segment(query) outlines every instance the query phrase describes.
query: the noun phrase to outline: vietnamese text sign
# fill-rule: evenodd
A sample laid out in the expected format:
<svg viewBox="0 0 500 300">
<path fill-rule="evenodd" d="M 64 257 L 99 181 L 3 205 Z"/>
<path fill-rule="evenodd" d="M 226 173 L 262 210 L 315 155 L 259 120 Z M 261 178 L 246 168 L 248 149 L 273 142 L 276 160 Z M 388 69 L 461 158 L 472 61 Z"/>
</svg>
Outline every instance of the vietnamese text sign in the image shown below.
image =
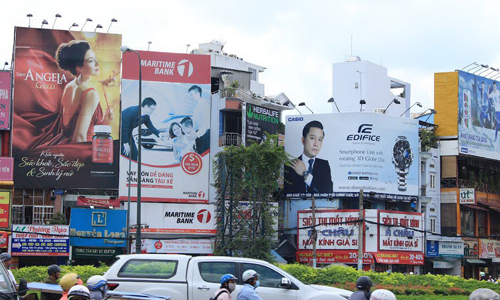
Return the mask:
<svg viewBox="0 0 500 300">
<path fill-rule="evenodd" d="M 162 203 L 143 203 L 141 210 L 141 221 L 150 227 L 140 230 L 144 233 L 163 233 L 182 234 L 209 235 L 216 234 L 215 221 L 215 208 L 213 204 L 184 204 Z M 137 212 L 137 203 L 131 203 L 130 216 L 131 220 L 136 220 Z"/>
<path fill-rule="evenodd" d="M 126 247 L 126 225 L 127 211 L 123 210 L 86 209 L 73 208 L 71 209 L 70 232 L 71 236 L 70 240 L 72 246 L 110 247 Z"/>
<path fill-rule="evenodd" d="M 10 208 L 11 192 L 7 191 L 0 191 L 0 228 L 9 228 L 10 226 Z"/>
<path fill-rule="evenodd" d="M 26 188 L 107 188 L 112 189 L 118 187 L 118 175 L 120 104 L 121 35 L 101 33 L 16 27 L 15 34 L 15 62 L 14 71 L 12 152 L 14 159 L 15 187 Z"/>
<path fill-rule="evenodd" d="M 476 204 L 475 196 L 475 192 L 474 188 L 460 188 L 459 191 L 459 203 L 462 204 L 472 204 L 472 205 Z"/>
<path fill-rule="evenodd" d="M 424 265 L 424 257 L 423 253 L 417 252 L 413 253 L 397 252 L 378 252 L 374 254 L 377 262 L 384 264 L 396 264 L 419 265 Z"/>
<path fill-rule="evenodd" d="M 13 179 L 13 165 L 14 161 L 12 157 L 0 157 L 0 181 L 12 181 Z"/>
<path fill-rule="evenodd" d="M 86 206 L 105 207 L 107 208 L 112 207 L 120 207 L 120 200 L 118 199 L 101 199 L 89 198 L 81 196 L 80 195 L 77 199 L 77 205 L 82 206 Z"/>
<path fill-rule="evenodd" d="M 499 129 L 498 122 L 500 119 L 500 87 L 497 87 L 497 82 L 493 80 L 462 71 L 458 71 L 459 80 L 458 93 L 458 131 L 459 153 L 493 159 L 500 160 L 500 146 L 497 142 L 497 137 Z"/>
<path fill-rule="evenodd" d="M 285 196 L 289 198 L 309 197 L 313 194 L 317 197 L 358 197 L 360 190 L 375 192 L 378 197 L 409 201 L 418 194 L 419 161 L 418 120 L 373 113 L 341 113 L 339 114 L 321 114 L 293 116 L 287 116 L 285 144 L 286 151 L 296 158 L 291 166 L 285 167 Z"/>
<path fill-rule="evenodd" d="M 8 248 L 9 234 L 7 232 L 1 231 L 0 232 L 0 248 Z"/>
<path fill-rule="evenodd" d="M 11 112 L 10 114 L 11 100 L 11 71 L 0 71 L 0 130 L 10 130 L 10 120 Z"/>
<path fill-rule="evenodd" d="M 446 257 L 453 257 L 460 258 L 464 257 L 464 243 L 462 242 L 441 241 L 440 241 L 439 244 L 439 256 Z"/>
<path fill-rule="evenodd" d="M 479 256 L 479 246 L 477 238 L 476 240 L 464 240 L 464 258 L 478 258 Z"/>
<path fill-rule="evenodd" d="M 480 243 L 479 258 L 490 259 L 491 259 L 495 262 L 499 262 L 500 260 L 500 241 L 487 239 L 480 239 Z"/>
<path fill-rule="evenodd" d="M 268 108 L 248 103 L 247 102 L 246 107 L 245 121 L 246 123 L 246 146 L 250 145 L 251 141 L 260 144 L 262 140 L 266 138 L 265 133 L 273 135 L 276 134 L 279 123 L 280 115 L 278 110 Z"/>
<path fill-rule="evenodd" d="M 141 246 L 141 253 L 171 253 L 194 254 L 213 254 L 213 241 L 209 239 L 173 239 L 169 240 L 153 239 L 143 239 Z M 132 244 L 132 253 L 135 253 L 135 239 Z"/>
<path fill-rule="evenodd" d="M 423 221 L 421 213 L 399 212 L 379 211 L 379 223 L 384 224 L 385 225 L 379 225 L 379 250 L 420 251 L 418 252 L 423 252 Z"/>
<path fill-rule="evenodd" d="M 426 255 L 428 257 L 439 257 L 439 241 L 429 240 L 427 240 Z"/>
<path fill-rule="evenodd" d="M 318 263 L 336 263 L 357 264 L 357 250 L 318 250 L 316 255 Z M 312 250 L 298 250 L 296 254 L 296 258 L 299 263 L 311 263 L 313 260 L 313 255 Z M 373 253 L 369 253 L 365 252 L 363 255 L 363 264 L 370 264 L 374 262 L 374 258 Z"/>
<path fill-rule="evenodd" d="M 351 249 L 358 249 L 358 229 L 359 223 L 357 223 L 359 214 L 358 211 L 350 210 L 343 211 L 341 210 L 316 210 L 316 223 L 321 225 L 316 227 L 318 236 L 316 244 L 316 248 L 321 250 L 332 249 L 342 250 Z M 297 241 L 299 250 L 312 249 L 313 245 L 313 241 L 311 237 L 312 232 L 312 228 L 306 228 L 302 229 L 298 229 Z M 313 225 L 312 215 L 312 211 L 298 211 L 298 221 L 297 223 L 299 228 L 305 227 Z M 335 223 L 342 223 L 340 224 L 333 224 Z"/>
<path fill-rule="evenodd" d="M 107 248 L 85 247 L 81 247 L 73 246 L 72 249 L 72 257 L 75 258 L 112 258 L 118 255 L 120 255 L 124 253 L 124 248 Z"/>
<path fill-rule="evenodd" d="M 69 256 L 69 226 L 65 225 L 30 225 L 13 225 L 12 242 L 12 255 L 17 256 Z"/>
<path fill-rule="evenodd" d="M 141 158 L 142 166 L 141 183 L 142 201 L 159 202 L 208 203 L 210 151 L 210 138 L 211 78 L 210 56 L 202 55 L 167 53 L 140 51 L 142 71 L 142 92 L 143 102 L 141 126 L 143 132 L 141 136 L 142 142 Z M 137 189 L 138 131 L 139 125 L 138 119 L 139 106 L 137 102 L 139 81 L 138 59 L 135 53 L 125 53 L 123 57 L 122 106 L 122 116 L 120 172 L 119 195 L 122 200 L 127 200 L 129 183 L 131 188 L 131 199 L 136 201 Z M 133 159 L 130 173 L 129 171 L 129 158 Z"/>
</svg>

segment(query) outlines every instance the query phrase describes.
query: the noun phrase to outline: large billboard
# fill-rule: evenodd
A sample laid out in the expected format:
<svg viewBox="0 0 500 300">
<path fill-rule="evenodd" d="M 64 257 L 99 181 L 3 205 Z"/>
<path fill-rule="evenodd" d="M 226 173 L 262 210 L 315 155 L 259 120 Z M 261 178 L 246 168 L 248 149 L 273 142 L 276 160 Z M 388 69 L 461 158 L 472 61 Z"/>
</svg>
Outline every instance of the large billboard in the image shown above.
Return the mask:
<svg viewBox="0 0 500 300">
<path fill-rule="evenodd" d="M 72 246 L 108 247 L 126 247 L 126 229 L 127 211 L 125 210 L 71 208 L 70 229 L 70 241 Z"/>
<path fill-rule="evenodd" d="M 423 218 L 421 213 L 402 212 L 382 211 L 378 211 L 379 217 L 379 250 L 391 250 L 404 251 L 423 252 L 424 247 L 423 232 Z"/>
<path fill-rule="evenodd" d="M 25 225 L 14 225 L 12 235 L 12 255 L 17 256 L 69 256 L 69 226 L 65 225 L 33 225 L 27 224 Z"/>
<path fill-rule="evenodd" d="M 248 103 L 247 102 L 246 107 L 246 113 L 244 114 L 245 132 L 245 142 L 247 146 L 254 142 L 258 144 L 262 143 L 267 137 L 266 134 L 270 134 L 273 135 L 277 133 L 280 117 L 279 110 L 272 109 Z"/>
<path fill-rule="evenodd" d="M 10 70 L 8 71 L 0 71 L 0 130 L 10 130 L 11 102 L 11 74 Z"/>
<path fill-rule="evenodd" d="M 339 114 L 323 114 L 288 116 L 286 122 L 285 150 L 294 157 L 290 165 L 285 167 L 285 194 L 287 198 L 324 197 L 357 197 L 361 189 L 366 193 L 375 192 L 376 197 L 407 201 L 418 195 L 419 150 L 418 131 L 418 120 L 373 113 L 343 113 Z"/>
<path fill-rule="evenodd" d="M 459 71 L 458 98 L 458 129 L 459 153 L 500 160 L 500 144 L 497 140 L 500 127 L 500 87 L 496 81 L 465 72 Z"/>
<path fill-rule="evenodd" d="M 138 129 L 139 129 L 138 112 L 141 104 L 141 162 L 142 166 L 141 193 L 141 201 L 208 203 L 209 171 L 211 91 L 210 56 L 139 51 L 141 63 L 135 53 L 125 53 L 123 61 L 122 102 L 122 121 L 119 194 L 121 199 L 128 199 L 129 177 L 131 199 L 135 201 L 137 193 Z M 142 68 L 142 94 L 139 100 L 139 63 Z M 131 166 L 129 171 L 129 158 L 132 158 Z"/>
<path fill-rule="evenodd" d="M 12 151 L 15 163 L 15 187 L 26 188 L 116 188 L 118 184 L 118 174 L 120 107 L 120 97 L 121 35 L 88 32 L 26 28 L 17 27 L 15 31 L 13 132 Z"/>
</svg>

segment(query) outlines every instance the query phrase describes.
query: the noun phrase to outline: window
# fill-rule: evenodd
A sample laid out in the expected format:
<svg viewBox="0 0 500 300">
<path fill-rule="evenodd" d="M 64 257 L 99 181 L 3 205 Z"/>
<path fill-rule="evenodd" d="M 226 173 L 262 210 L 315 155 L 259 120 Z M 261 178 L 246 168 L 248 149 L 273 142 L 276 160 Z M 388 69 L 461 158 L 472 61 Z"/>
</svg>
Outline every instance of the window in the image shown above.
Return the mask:
<svg viewBox="0 0 500 300">
<path fill-rule="evenodd" d="M 437 232 L 436 229 L 436 219 L 435 217 L 431 217 L 430 220 L 430 230 L 432 233 L 436 233 Z"/>
<path fill-rule="evenodd" d="M 283 276 L 275 271 L 267 267 L 259 265 L 253 264 L 249 264 L 246 263 L 242 264 L 242 272 L 240 276 L 247 270 L 251 269 L 256 271 L 260 276 L 259 278 L 260 284 L 261 287 L 263 287 L 280 288 L 281 280 Z"/>
<path fill-rule="evenodd" d="M 13 224 L 47 224 L 53 218 L 54 212 L 54 202 L 50 198 L 50 190 L 45 190 L 19 189 L 14 191 L 12 211 L 12 220 Z"/>
<path fill-rule="evenodd" d="M 157 260 L 150 260 L 137 259 L 129 261 L 122 267 L 118 273 L 118 277 L 130 277 L 153 278 L 158 278 L 165 279 L 173 277 L 176 273 L 177 265 L 177 261 Z"/>
<path fill-rule="evenodd" d="M 251 80 L 256 81 L 257 81 L 257 70 L 252 68 L 249 68 L 249 72 L 252 72 L 251 76 Z"/>
<path fill-rule="evenodd" d="M 223 274 L 236 274 L 236 263 L 228 262 L 203 262 L 199 264 L 199 268 L 202 279 L 207 282 L 214 283 L 220 283 L 220 280 Z"/>
<path fill-rule="evenodd" d="M 462 235 L 473 236 L 474 236 L 475 230 L 475 224 L 474 211 L 471 209 L 467 209 L 469 208 L 462 207 L 461 210 L 461 218 L 462 222 L 461 223 L 462 231 Z"/>
<path fill-rule="evenodd" d="M 434 173 L 430 173 L 430 179 L 429 181 L 430 189 L 435 189 L 436 185 L 436 174 Z"/>
</svg>

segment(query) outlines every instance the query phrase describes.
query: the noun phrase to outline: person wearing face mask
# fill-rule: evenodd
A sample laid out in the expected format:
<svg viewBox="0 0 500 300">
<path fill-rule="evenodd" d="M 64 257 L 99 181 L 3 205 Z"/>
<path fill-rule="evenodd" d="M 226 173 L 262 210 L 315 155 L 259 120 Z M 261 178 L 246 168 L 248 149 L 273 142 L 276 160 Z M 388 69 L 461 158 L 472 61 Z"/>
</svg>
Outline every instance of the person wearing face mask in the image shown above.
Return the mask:
<svg viewBox="0 0 500 300">
<path fill-rule="evenodd" d="M 219 290 L 216 291 L 215 296 L 210 299 L 213 300 L 232 300 L 231 293 L 235 290 L 236 286 L 236 282 L 237 278 L 234 275 L 230 274 L 226 274 L 221 277 L 220 281 L 221 285 Z"/>
<path fill-rule="evenodd" d="M 237 297 L 237 300 L 262 300 L 262 298 L 256 293 L 255 289 L 259 287 L 260 284 L 259 277 L 260 276 L 256 271 L 252 270 L 248 270 L 243 273 L 242 278 L 244 282 L 244 285 Z"/>
</svg>

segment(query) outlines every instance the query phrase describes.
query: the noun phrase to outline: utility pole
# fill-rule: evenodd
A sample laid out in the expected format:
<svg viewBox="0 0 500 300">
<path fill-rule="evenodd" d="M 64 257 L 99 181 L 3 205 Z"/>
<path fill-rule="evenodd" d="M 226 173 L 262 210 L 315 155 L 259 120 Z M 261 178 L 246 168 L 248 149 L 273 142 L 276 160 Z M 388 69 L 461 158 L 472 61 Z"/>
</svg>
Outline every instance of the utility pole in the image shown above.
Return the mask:
<svg viewBox="0 0 500 300">
<path fill-rule="evenodd" d="M 363 191 L 361 188 L 359 195 L 359 213 L 358 218 L 359 222 L 358 239 L 358 270 L 362 270 L 363 266 L 363 230 L 364 230 L 363 226 L 364 222 L 362 221 L 364 217 L 363 195 Z"/>
<path fill-rule="evenodd" d="M 317 240 L 316 221 L 315 211 L 316 211 L 315 201 L 315 197 L 313 194 L 312 199 L 312 214 L 313 228 L 312 232 L 313 246 L 313 267 L 316 268 L 317 264 L 316 245 Z"/>
</svg>

